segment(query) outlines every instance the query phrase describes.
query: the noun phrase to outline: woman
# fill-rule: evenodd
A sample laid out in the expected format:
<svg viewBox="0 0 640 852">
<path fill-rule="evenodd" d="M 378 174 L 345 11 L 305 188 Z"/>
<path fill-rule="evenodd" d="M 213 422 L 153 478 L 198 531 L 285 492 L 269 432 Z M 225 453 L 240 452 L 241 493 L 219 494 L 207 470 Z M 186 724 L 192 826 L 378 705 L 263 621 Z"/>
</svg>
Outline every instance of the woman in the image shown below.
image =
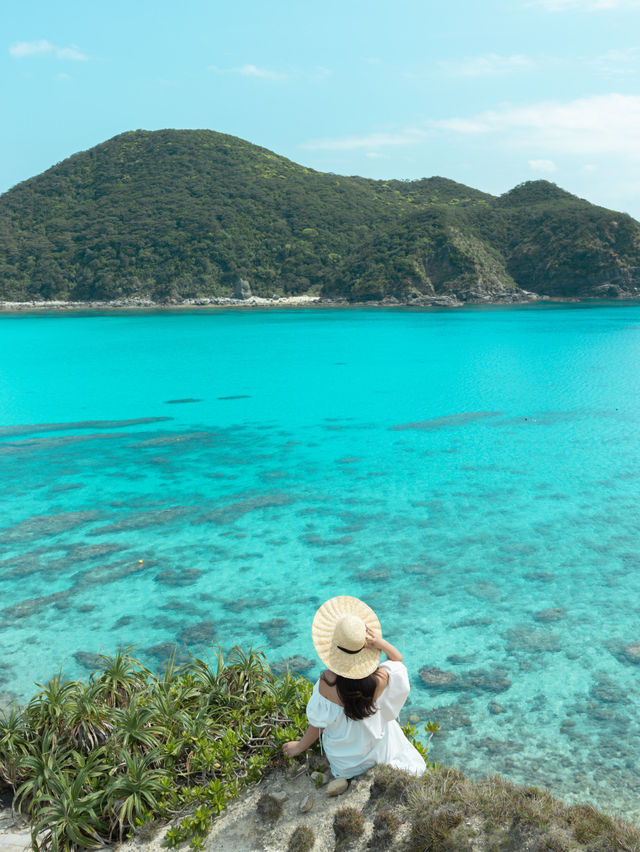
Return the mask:
<svg viewBox="0 0 640 852">
<path fill-rule="evenodd" d="M 381 636 L 380 624 L 373 610 L 356 597 L 340 596 L 331 599 L 320 607 L 313 620 L 312 635 L 315 648 L 321 660 L 328 668 L 316 683 L 307 706 L 308 729 L 300 740 L 283 744 L 283 753 L 290 758 L 299 755 L 315 742 L 322 732 L 322 743 L 334 777 L 352 778 L 381 762 L 420 776 L 425 771 L 425 761 L 404 735 L 396 719 L 410 691 L 408 676 L 401 653 Z M 382 651 L 388 660 L 380 664 Z"/>
</svg>

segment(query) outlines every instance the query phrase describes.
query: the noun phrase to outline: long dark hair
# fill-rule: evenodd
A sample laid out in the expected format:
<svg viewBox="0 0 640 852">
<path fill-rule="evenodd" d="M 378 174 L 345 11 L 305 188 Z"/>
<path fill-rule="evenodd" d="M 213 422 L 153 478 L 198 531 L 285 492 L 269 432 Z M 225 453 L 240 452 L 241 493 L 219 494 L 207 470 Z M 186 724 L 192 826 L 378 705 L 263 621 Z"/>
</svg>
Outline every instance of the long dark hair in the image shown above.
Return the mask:
<svg viewBox="0 0 640 852">
<path fill-rule="evenodd" d="M 374 673 L 359 679 L 347 678 L 336 674 L 333 683 L 328 679 L 325 672 L 322 677 L 329 686 L 335 686 L 346 716 L 355 721 L 369 717 L 375 713 L 374 698 L 375 692 L 379 682 Z"/>
</svg>

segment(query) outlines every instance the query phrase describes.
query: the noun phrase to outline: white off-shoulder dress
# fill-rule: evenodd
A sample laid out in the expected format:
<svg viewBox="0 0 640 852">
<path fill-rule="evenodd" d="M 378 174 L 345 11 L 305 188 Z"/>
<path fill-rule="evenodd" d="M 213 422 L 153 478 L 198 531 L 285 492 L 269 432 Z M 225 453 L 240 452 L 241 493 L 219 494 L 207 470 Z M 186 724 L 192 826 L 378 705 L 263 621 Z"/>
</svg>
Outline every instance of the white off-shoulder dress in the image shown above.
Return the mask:
<svg viewBox="0 0 640 852">
<path fill-rule="evenodd" d="M 343 707 L 325 698 L 319 691 L 319 680 L 314 686 L 313 692 L 307 706 L 307 718 L 310 725 L 323 729 L 322 743 L 334 777 L 350 778 L 358 775 L 377 764 L 387 764 L 416 775 L 421 775 L 426 768 L 424 759 L 404 735 L 396 719 L 409 694 L 410 686 L 406 667 L 401 662 L 387 661 L 380 666 L 388 672 L 388 683 L 376 703 L 376 711 L 372 716 L 356 721 L 346 717 Z"/>
</svg>

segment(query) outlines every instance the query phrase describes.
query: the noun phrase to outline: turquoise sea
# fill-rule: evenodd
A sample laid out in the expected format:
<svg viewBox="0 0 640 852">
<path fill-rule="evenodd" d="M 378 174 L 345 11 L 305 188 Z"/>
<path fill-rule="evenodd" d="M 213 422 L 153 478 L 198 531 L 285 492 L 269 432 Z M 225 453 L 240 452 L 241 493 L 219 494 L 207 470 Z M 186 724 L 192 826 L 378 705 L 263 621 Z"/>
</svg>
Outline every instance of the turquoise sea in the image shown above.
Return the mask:
<svg viewBox="0 0 640 852">
<path fill-rule="evenodd" d="M 443 731 L 432 742 L 432 757 L 474 775 L 495 772 L 639 818 L 640 690 L 640 305 L 549 305 L 423 311 L 364 309 L 221 311 L 0 316 L 0 615 L 2 700 L 25 699 L 59 668 L 70 677 L 86 677 L 96 653 L 129 644 L 153 666 L 162 666 L 171 652 L 204 654 L 213 642 L 260 646 L 275 663 L 298 656 L 293 665 L 313 679 L 319 674 L 310 637 L 311 616 L 324 599 L 339 594 L 357 594 L 377 610 L 386 636 L 404 652 L 413 689 L 405 717 L 438 720 Z"/>
</svg>

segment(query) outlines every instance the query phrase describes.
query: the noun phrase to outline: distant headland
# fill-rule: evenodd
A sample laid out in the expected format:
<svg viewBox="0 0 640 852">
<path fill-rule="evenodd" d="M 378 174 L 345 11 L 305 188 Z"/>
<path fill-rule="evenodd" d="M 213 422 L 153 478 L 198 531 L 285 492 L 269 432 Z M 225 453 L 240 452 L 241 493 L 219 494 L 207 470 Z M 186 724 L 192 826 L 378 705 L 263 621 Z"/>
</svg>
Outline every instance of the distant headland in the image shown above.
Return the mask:
<svg viewBox="0 0 640 852">
<path fill-rule="evenodd" d="M 205 129 L 127 132 L 67 160 L 0 195 L 0 310 L 14 310 L 172 306 L 319 306 L 369 304 L 451 307 L 471 303 L 514 304 L 541 300 L 640 299 L 640 224 L 630 216 L 590 204 L 546 181 L 527 181 L 499 198 L 441 177 L 381 181 L 316 172 L 243 140 Z"/>
</svg>

